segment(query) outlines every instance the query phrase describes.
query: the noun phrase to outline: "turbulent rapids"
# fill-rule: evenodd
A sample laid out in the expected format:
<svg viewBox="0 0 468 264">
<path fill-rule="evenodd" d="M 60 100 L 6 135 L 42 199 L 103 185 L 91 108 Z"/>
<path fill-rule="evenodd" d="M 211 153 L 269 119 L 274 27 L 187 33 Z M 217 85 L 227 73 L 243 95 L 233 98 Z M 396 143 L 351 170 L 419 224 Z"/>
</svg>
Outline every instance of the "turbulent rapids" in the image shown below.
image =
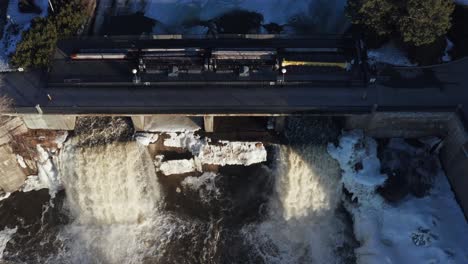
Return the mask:
<svg viewBox="0 0 468 264">
<path fill-rule="evenodd" d="M 223 165 L 216 170 L 169 176 L 162 175 L 158 168 L 158 160 L 151 156 L 149 148 L 127 137 L 129 131 L 115 127 L 116 135 L 104 136 L 108 131 L 95 129 L 95 123 L 69 140 L 60 151 L 58 167 L 65 195 L 59 195 L 53 201 L 54 209 L 49 212 L 65 216 L 63 224 L 44 229 L 39 234 L 41 244 L 52 244 L 54 248 L 31 258 L 19 255 L 21 248 L 6 249 L 7 259 L 23 262 L 35 261 L 49 263 L 341 263 L 352 255 L 352 241 L 345 215 L 340 208 L 340 169 L 337 162 L 328 155 L 326 143 L 339 133 L 337 129 L 324 127 L 327 121 L 314 123 L 318 130 L 298 129 L 293 122 L 283 144 L 269 146 L 268 161 L 247 166 L 239 165 Z M 260 149 L 251 144 L 242 150 L 257 153 Z M 201 147 L 206 150 L 194 158 L 204 160 L 208 147 Z M 235 163 L 231 157 L 223 162 Z M 211 153 L 219 158 L 221 153 Z M 222 151 L 221 147 L 211 151 Z"/>
<path fill-rule="evenodd" d="M 80 224 L 131 224 L 140 223 L 149 217 L 157 210 L 161 192 L 153 162 L 146 148 L 134 142 L 127 143 L 117 143 L 104 146 L 81 148 L 77 147 L 72 144 L 67 145 L 62 152 L 60 166 L 63 181 L 72 213 L 76 216 Z"/>
<path fill-rule="evenodd" d="M 66 204 L 71 220 L 58 234 L 58 238 L 63 244 L 62 252 L 50 258 L 51 262 L 93 263 L 97 261 L 104 263 L 270 263 L 296 263 L 304 261 L 322 263 L 342 262 L 338 252 L 347 241 L 344 224 L 337 215 L 341 189 L 338 184 L 340 176 L 339 165 L 326 153 L 326 143 L 301 144 L 298 148 L 282 145 L 272 146 L 271 159 L 267 165 L 239 166 L 227 166 L 216 173 L 205 172 L 201 177 L 186 177 L 181 184 L 182 189 L 174 194 L 168 176 L 159 180 L 153 160 L 146 147 L 133 141 L 108 143 L 95 146 L 82 146 L 77 139 L 72 139 L 61 151 L 59 168 L 66 193 Z M 291 135 L 291 140 L 302 141 L 312 135 Z"/>
<path fill-rule="evenodd" d="M 443 263 L 463 263 L 467 258 L 464 240 L 468 231 L 462 214 L 454 199 L 448 183 L 432 150 L 439 139 L 423 140 L 418 143 L 401 139 L 378 142 L 358 131 L 341 133 L 339 123 L 333 119 L 290 118 L 278 144 L 264 145 L 258 142 L 213 142 L 192 132 L 135 135 L 125 119 L 103 119 L 81 120 L 74 135 L 62 147 L 57 158 L 45 157 L 58 155 L 43 149 L 43 163 L 61 176 L 52 175 L 56 181 L 46 189 L 39 179 L 30 178 L 27 184 L 38 184 L 24 188 L 25 192 L 17 192 L 0 202 L 1 217 L 0 248 L 4 260 L 14 263 L 101 263 L 105 264 L 130 263 L 207 263 L 211 264 L 232 263 L 375 263 L 383 256 L 393 261 L 409 259 L 416 263 L 420 260 L 439 260 Z M 176 166 L 187 162 L 194 163 L 193 171 L 177 168 L 162 170 L 162 164 Z M 398 171 L 414 172 L 406 181 L 398 178 Z M 381 174 L 379 156 L 383 154 L 382 167 L 387 174 Z M 378 143 L 385 150 L 378 154 Z M 62 185 L 63 190 L 53 188 Z"/>
</svg>

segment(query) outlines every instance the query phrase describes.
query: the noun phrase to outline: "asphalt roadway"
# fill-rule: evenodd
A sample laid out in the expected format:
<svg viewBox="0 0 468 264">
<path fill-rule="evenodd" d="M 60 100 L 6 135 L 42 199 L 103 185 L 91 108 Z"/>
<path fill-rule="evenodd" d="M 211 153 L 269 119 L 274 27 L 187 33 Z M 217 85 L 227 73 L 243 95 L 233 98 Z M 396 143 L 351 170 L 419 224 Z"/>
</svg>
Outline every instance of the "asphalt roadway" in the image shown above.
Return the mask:
<svg viewBox="0 0 468 264">
<path fill-rule="evenodd" d="M 415 68 L 388 68 L 379 73 L 376 83 L 364 87 L 351 87 L 332 85 L 290 86 L 232 86 L 218 85 L 196 86 L 136 86 L 131 84 L 108 87 L 96 86 L 46 87 L 47 77 L 41 72 L 9 73 L 0 75 L 0 93 L 13 98 L 15 102 L 15 111 L 21 113 L 37 113 L 35 106 L 40 105 L 44 114 L 189 114 L 238 114 L 242 113 L 257 114 L 322 113 L 345 113 L 377 111 L 453 111 L 460 110 L 468 114 L 468 57 L 461 60 L 438 66 Z"/>
</svg>

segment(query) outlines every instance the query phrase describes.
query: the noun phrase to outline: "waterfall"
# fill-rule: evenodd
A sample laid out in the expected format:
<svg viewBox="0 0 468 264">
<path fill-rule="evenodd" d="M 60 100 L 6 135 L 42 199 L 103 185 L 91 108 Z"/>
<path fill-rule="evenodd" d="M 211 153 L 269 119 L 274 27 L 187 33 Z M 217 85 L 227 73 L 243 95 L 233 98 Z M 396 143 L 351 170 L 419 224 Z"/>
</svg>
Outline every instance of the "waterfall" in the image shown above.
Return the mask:
<svg viewBox="0 0 468 264">
<path fill-rule="evenodd" d="M 67 193 L 68 200 L 73 214 L 77 217 L 80 223 L 87 224 L 108 224 L 139 223 L 153 214 L 157 207 L 160 197 L 159 186 L 153 162 L 147 150 L 135 142 L 115 143 L 107 145 L 87 148 L 77 147 L 69 143 L 62 152 L 60 166 L 63 173 L 62 177 Z"/>
<path fill-rule="evenodd" d="M 269 202 L 266 219 L 262 222 L 245 227 L 242 232 L 264 263 L 345 263 L 353 256 L 352 249 L 352 238 L 349 234 L 351 227 L 346 221 L 346 216 L 341 207 L 342 188 L 341 179 L 341 170 L 338 163 L 328 154 L 326 142 L 334 141 L 339 132 L 333 121 L 290 118 L 286 134 L 288 144 L 275 146 L 273 153 L 274 159 L 271 175 L 275 177 L 275 190 Z"/>
<path fill-rule="evenodd" d="M 60 169 L 67 196 L 69 209 L 73 222 L 65 227 L 61 234 L 60 240 L 64 241 L 67 249 L 58 256 L 55 262 L 88 263 L 139 263 L 155 245 L 154 239 L 158 239 L 158 232 L 164 233 L 166 227 L 171 227 L 158 214 L 161 199 L 160 188 L 152 160 L 146 148 L 141 146 L 135 142 L 115 143 L 91 147 L 82 147 L 74 144 L 75 139 L 66 144 L 60 155 Z"/>
</svg>

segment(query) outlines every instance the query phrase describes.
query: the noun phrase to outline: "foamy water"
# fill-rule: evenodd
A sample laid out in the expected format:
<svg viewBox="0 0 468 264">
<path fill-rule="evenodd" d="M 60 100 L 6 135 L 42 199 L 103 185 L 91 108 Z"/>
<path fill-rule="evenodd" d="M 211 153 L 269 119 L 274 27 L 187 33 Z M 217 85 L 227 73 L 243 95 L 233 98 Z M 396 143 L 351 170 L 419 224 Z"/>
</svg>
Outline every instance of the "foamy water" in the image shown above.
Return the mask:
<svg viewBox="0 0 468 264">
<path fill-rule="evenodd" d="M 59 233 L 57 238 L 63 246 L 59 253 L 48 259 L 48 263 L 163 263 L 168 262 L 203 263 L 219 263 L 231 259 L 231 255 L 242 254 L 243 263 L 256 263 L 260 260 L 265 263 L 340 263 L 343 259 L 337 251 L 347 241 L 344 233 L 345 225 L 336 213 L 341 197 L 339 165 L 327 154 L 326 144 L 314 145 L 305 143 L 303 147 L 277 146 L 273 147 L 271 167 L 262 166 L 258 167 L 264 176 L 235 174 L 227 176 L 220 173 L 205 173 L 199 177 L 191 176 L 184 179 L 176 192 L 176 199 L 187 199 L 180 202 L 172 200 L 167 184 L 158 178 L 153 160 L 145 146 L 135 142 L 114 143 L 91 147 L 78 144 L 78 139 L 74 138 L 63 146 L 59 159 L 61 179 L 67 195 L 66 202 L 71 220 Z M 266 194 L 270 196 L 260 208 L 251 207 L 252 202 L 261 201 Z M 270 181 L 274 183 L 270 192 L 268 185 Z"/>
<path fill-rule="evenodd" d="M 338 252 L 339 248 L 343 246 L 347 241 L 345 234 L 345 225 L 336 212 L 341 199 L 340 178 L 340 170 L 338 164 L 326 154 L 325 146 L 305 146 L 301 151 L 294 150 L 286 146 L 277 147 L 277 166 L 273 173 L 276 178 L 275 192 L 270 201 L 269 215 L 265 222 L 255 225 L 246 226 L 243 231 L 244 235 L 261 255 L 265 263 L 343 263 L 343 259 Z"/>
<path fill-rule="evenodd" d="M 63 149 L 60 162 L 63 181 L 68 194 L 68 199 L 72 212 L 82 224 L 113 224 L 138 223 L 149 217 L 157 210 L 161 195 L 154 165 L 147 149 L 134 142 L 127 143 L 115 143 L 104 146 L 85 148 L 77 147 L 73 144 L 69 144 Z"/>
</svg>

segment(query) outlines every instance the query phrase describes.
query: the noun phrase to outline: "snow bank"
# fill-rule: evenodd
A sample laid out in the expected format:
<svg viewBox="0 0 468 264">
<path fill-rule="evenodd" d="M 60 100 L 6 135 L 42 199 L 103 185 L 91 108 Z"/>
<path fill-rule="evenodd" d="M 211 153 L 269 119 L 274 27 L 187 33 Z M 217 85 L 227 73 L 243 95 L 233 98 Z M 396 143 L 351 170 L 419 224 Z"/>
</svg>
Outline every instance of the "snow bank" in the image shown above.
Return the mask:
<svg viewBox="0 0 468 264">
<path fill-rule="evenodd" d="M 176 174 L 181 174 L 193 172 L 197 171 L 201 171 L 201 166 L 197 166 L 197 165 L 193 158 L 189 160 L 186 159 L 182 160 L 172 160 L 166 161 L 161 163 L 159 169 L 165 176 Z"/>
<path fill-rule="evenodd" d="M 416 64 L 411 63 L 406 54 L 400 49 L 392 41 L 382 46 L 381 48 L 368 51 L 368 59 L 371 64 L 380 63 L 384 63 L 397 66 L 416 66 Z"/>
<path fill-rule="evenodd" d="M 4 32 L 1 40 L 0 41 L 0 72 L 8 71 L 12 71 L 8 63 L 8 56 L 16 50 L 16 46 L 20 41 L 22 32 L 28 30 L 30 26 L 30 22 L 37 17 L 43 17 L 47 16 L 48 8 L 48 0 L 38 0 L 34 2 L 42 9 L 41 14 L 29 13 L 22 13 L 19 11 L 18 4 L 19 0 L 10 0 L 7 12 L 7 14 L 10 18 L 4 28 Z M 14 34 L 13 32 L 14 27 L 18 27 Z"/>
<path fill-rule="evenodd" d="M 345 202 L 345 206 L 351 212 L 354 222 L 354 232 L 357 240 L 361 243 L 361 247 L 356 250 L 357 263 L 468 263 L 468 226 L 451 190 L 448 182 L 443 172 L 439 170 L 435 183 L 428 196 L 421 198 L 410 196 L 397 205 L 389 204 L 379 195 L 375 191 L 378 186 L 382 185 L 387 176 L 380 174 L 380 163 L 376 155 L 376 142 L 372 139 L 364 136 L 362 132 L 354 131 L 345 134 L 341 137 L 338 148 L 329 144 L 329 153 L 339 162 L 343 172 L 343 183 L 346 189 L 351 192 L 355 203 Z M 362 170 L 356 171 L 357 163 L 362 163 Z"/>
<path fill-rule="evenodd" d="M 8 228 L 3 229 L 5 230 L 0 231 L 0 260 L 4 259 L 3 258 L 3 253 L 9 240 L 12 238 L 13 234 L 15 234 L 17 230 L 17 228 L 10 229 Z"/>
</svg>

